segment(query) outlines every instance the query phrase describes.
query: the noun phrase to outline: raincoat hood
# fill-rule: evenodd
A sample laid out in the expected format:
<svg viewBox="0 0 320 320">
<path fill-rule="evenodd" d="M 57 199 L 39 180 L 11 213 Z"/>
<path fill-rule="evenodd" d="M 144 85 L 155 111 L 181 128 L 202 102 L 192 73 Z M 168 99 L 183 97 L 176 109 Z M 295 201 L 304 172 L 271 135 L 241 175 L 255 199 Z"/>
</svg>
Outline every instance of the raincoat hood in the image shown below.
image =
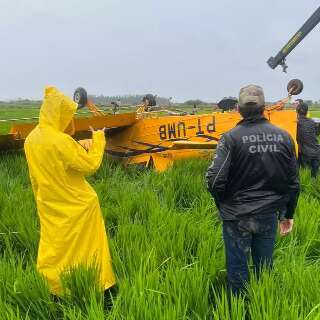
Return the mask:
<svg viewBox="0 0 320 320">
<path fill-rule="evenodd" d="M 40 109 L 40 116 L 39 123 L 40 127 L 46 127 L 48 126 L 63 132 L 65 130 L 72 119 L 74 114 L 77 109 L 77 104 L 70 99 L 70 98 L 66 96 L 55 87 L 45 87 L 44 99 Z"/>
</svg>

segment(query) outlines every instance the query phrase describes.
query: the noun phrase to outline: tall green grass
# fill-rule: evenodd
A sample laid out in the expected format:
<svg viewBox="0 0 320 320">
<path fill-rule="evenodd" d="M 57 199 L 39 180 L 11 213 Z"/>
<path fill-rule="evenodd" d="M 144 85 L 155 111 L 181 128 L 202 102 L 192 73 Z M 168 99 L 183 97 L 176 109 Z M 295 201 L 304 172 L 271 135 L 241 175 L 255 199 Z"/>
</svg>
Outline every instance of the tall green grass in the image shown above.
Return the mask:
<svg viewBox="0 0 320 320">
<path fill-rule="evenodd" d="M 203 177 L 209 162 L 197 160 L 191 160 L 179 163 L 167 172 L 160 173 L 132 168 L 125 169 L 114 163 L 106 161 L 97 173 L 89 179 L 98 193 L 109 236 L 114 268 L 118 280 L 119 292 L 115 299 L 113 308 L 109 310 L 95 284 L 95 275 L 89 270 L 78 269 L 68 274 L 64 280 L 67 294 L 58 299 L 51 296 L 47 284 L 37 272 L 35 266 L 39 233 L 39 225 L 25 161 L 23 155 L 4 155 L 0 159 L 0 319 L 123 319 L 127 320 L 156 319 L 320 319 L 320 229 L 320 187 L 318 181 L 311 181 L 309 173 L 304 171 L 301 176 L 302 190 L 292 235 L 277 239 L 274 270 L 270 273 L 264 273 L 259 282 L 252 278 L 247 297 L 233 298 L 229 307 L 226 290 L 226 276 L 221 228 L 212 199 L 206 191 Z"/>
</svg>

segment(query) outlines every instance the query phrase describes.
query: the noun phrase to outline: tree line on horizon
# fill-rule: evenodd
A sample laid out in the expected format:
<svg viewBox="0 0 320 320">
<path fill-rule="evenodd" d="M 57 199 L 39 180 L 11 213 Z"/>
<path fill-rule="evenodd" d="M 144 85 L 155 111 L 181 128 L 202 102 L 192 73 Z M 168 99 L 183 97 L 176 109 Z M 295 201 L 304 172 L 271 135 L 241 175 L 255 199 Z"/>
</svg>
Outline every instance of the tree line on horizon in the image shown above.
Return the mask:
<svg viewBox="0 0 320 320">
<path fill-rule="evenodd" d="M 103 105 L 110 106 L 114 101 L 120 105 L 137 105 L 141 103 L 143 98 L 146 95 L 138 94 L 134 95 L 117 95 L 113 96 L 95 95 L 89 95 L 89 99 L 98 105 Z M 216 105 L 218 102 L 210 102 L 204 101 L 200 99 L 190 99 L 183 102 L 172 102 L 172 98 L 156 96 L 156 100 L 158 105 L 172 105 L 170 104 L 179 105 Z M 6 105 L 27 106 L 37 106 L 41 104 L 43 100 L 39 100 L 25 99 L 20 98 L 15 100 L 5 101 L 0 101 L 0 106 Z M 304 100 L 308 105 L 320 105 L 320 101 Z M 275 102 L 266 102 L 267 105 L 273 104 Z"/>
</svg>

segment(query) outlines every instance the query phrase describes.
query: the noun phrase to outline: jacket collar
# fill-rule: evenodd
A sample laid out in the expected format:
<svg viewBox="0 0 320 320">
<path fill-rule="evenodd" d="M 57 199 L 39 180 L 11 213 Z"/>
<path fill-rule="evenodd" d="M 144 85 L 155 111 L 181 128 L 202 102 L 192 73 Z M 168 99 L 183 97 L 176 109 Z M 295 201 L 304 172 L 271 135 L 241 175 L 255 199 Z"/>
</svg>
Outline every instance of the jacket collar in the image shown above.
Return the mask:
<svg viewBox="0 0 320 320">
<path fill-rule="evenodd" d="M 236 124 L 238 125 L 245 125 L 250 124 L 263 122 L 268 121 L 263 115 L 258 116 L 252 117 L 251 117 L 243 119 Z"/>
</svg>

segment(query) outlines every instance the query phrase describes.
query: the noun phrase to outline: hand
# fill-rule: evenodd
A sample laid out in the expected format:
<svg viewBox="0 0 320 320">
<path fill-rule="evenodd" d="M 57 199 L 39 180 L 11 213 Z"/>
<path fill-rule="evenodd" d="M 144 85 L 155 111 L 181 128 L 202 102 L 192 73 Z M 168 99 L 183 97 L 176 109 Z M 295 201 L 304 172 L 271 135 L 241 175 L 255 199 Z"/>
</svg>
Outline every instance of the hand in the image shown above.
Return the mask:
<svg viewBox="0 0 320 320">
<path fill-rule="evenodd" d="M 294 221 L 293 219 L 286 219 L 279 222 L 279 231 L 281 236 L 284 236 L 288 234 L 292 231 L 293 227 Z"/>
<path fill-rule="evenodd" d="M 95 130 L 92 126 L 89 126 L 89 129 L 92 133 L 96 132 L 101 131 L 105 132 L 106 128 L 104 127 L 103 129 L 99 129 Z"/>
</svg>

